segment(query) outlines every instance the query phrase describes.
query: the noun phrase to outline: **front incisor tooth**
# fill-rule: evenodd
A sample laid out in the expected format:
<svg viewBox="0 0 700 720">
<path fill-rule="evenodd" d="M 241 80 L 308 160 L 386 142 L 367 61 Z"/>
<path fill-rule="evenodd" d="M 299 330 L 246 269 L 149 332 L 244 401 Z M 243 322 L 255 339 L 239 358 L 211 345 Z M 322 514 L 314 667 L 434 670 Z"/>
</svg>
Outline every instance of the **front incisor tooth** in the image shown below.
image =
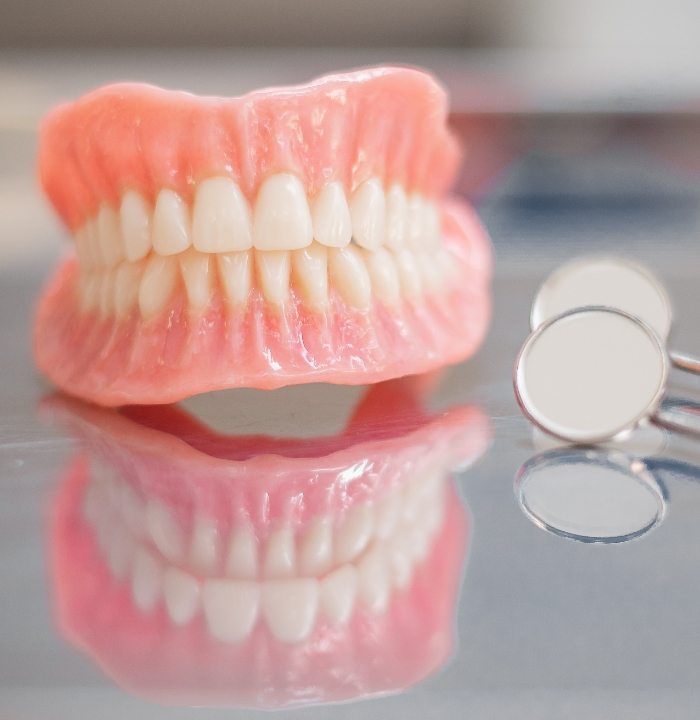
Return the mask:
<svg viewBox="0 0 700 720">
<path fill-rule="evenodd" d="M 226 574 L 233 577 L 247 579 L 254 579 L 258 573 L 258 549 L 257 540 L 252 528 L 246 525 L 237 525 L 232 529 L 229 545 L 225 569 Z"/>
<path fill-rule="evenodd" d="M 290 252 L 286 250 L 256 252 L 256 268 L 261 289 L 266 299 L 273 304 L 281 305 L 285 303 L 288 297 L 290 274 Z"/>
<path fill-rule="evenodd" d="M 119 224 L 119 216 L 115 210 L 105 203 L 101 205 L 98 215 L 97 222 L 97 236 L 101 259 L 101 263 L 103 267 L 111 268 L 118 264 L 124 257 L 121 245 L 121 234 Z"/>
<path fill-rule="evenodd" d="M 219 277 L 226 297 L 232 306 L 245 306 L 248 301 L 252 283 L 253 261 L 253 251 L 244 251 L 240 252 L 216 254 L 216 259 L 218 266 Z"/>
<path fill-rule="evenodd" d="M 264 577 L 269 578 L 277 578 L 292 577 L 296 569 L 296 552 L 294 534 L 291 526 L 286 526 L 273 531 L 267 539 L 264 563 Z"/>
<path fill-rule="evenodd" d="M 251 631 L 258 617 L 260 598 L 260 586 L 258 582 L 220 579 L 210 579 L 204 582 L 202 590 L 202 603 L 207 624 L 211 635 L 219 641 L 233 643 L 242 641 Z"/>
<path fill-rule="evenodd" d="M 218 177 L 205 180 L 198 187 L 194 205 L 192 225 L 192 239 L 194 247 L 202 252 L 215 253 L 247 250 L 253 246 L 251 213 L 248 202 L 235 182 L 225 177 Z"/>
<path fill-rule="evenodd" d="M 319 597 L 319 585 L 316 579 L 291 579 L 291 580 L 266 581 L 263 586 L 262 598 L 264 617 L 273 636 L 282 642 L 294 643 L 299 642 L 307 638 L 313 627 L 318 607 Z"/>
<path fill-rule="evenodd" d="M 139 287 L 142 275 L 144 271 L 145 263 L 142 261 L 138 262 L 125 262 L 121 264 L 116 272 L 114 294 L 114 303 L 115 311 L 118 317 L 122 318 L 128 315 L 137 302 L 139 294 Z"/>
<path fill-rule="evenodd" d="M 166 608 L 173 623 L 179 626 L 185 625 L 193 619 L 199 609 L 200 601 L 200 586 L 198 581 L 191 575 L 175 567 L 168 567 L 165 571 L 163 579 L 163 589 Z"/>
<path fill-rule="evenodd" d="M 400 185 L 394 183 L 387 194 L 386 201 L 386 215 L 385 242 L 386 246 L 393 250 L 398 250 L 405 244 L 406 238 L 406 231 L 408 203 L 405 191 Z"/>
<path fill-rule="evenodd" d="M 208 306 L 211 298 L 213 282 L 213 271 L 211 259 L 208 254 L 190 250 L 178 257 L 186 291 L 191 309 L 195 311 L 202 311 Z"/>
<path fill-rule="evenodd" d="M 151 208 L 145 199 L 137 192 L 130 190 L 123 195 L 120 212 L 122 238 L 126 259 L 132 262 L 142 259 L 151 251 Z"/>
<path fill-rule="evenodd" d="M 378 249 L 384 243 L 385 221 L 385 196 L 381 182 L 376 178 L 371 178 L 360 185 L 353 193 L 350 204 L 350 213 L 352 221 L 352 236 L 359 245 L 370 250 Z"/>
<path fill-rule="evenodd" d="M 154 255 L 147 260 L 139 290 L 139 306 L 143 317 L 148 319 L 156 315 L 166 304 L 176 285 L 178 267 L 176 259 Z"/>
<path fill-rule="evenodd" d="M 159 192 L 154 211 L 152 238 L 153 249 L 160 255 L 165 256 L 176 254 L 186 250 L 190 245 L 189 211 L 187 206 L 177 193 L 169 189 L 164 189 Z"/>
<path fill-rule="evenodd" d="M 341 625 L 347 623 L 352 613 L 357 593 L 358 578 L 355 566 L 351 564 L 345 564 L 325 576 L 320 583 L 320 606 L 324 614 L 331 623 Z"/>
<path fill-rule="evenodd" d="M 309 247 L 292 251 L 292 268 L 296 285 L 308 305 L 318 309 L 324 309 L 328 303 L 328 268 L 327 249 L 318 243 L 314 242 Z"/>
<path fill-rule="evenodd" d="M 360 504 L 349 510 L 340 527 L 336 532 L 334 546 L 336 563 L 341 564 L 353 560 L 364 550 L 372 536 L 374 526 L 373 509 L 370 504 Z"/>
<path fill-rule="evenodd" d="M 364 257 L 371 281 L 373 293 L 385 303 L 391 305 L 397 304 L 400 297 L 400 284 L 398 272 L 392 255 L 384 247 L 376 251 L 364 251 Z"/>
<path fill-rule="evenodd" d="M 255 248 L 259 250 L 288 250 L 306 247 L 312 242 L 313 233 L 311 216 L 304 187 L 299 179 L 293 175 L 285 173 L 270 176 L 260 187 L 255 204 L 253 234 Z"/>
<path fill-rule="evenodd" d="M 328 570 L 332 562 L 333 551 L 332 536 L 332 519 L 328 516 L 322 516 L 312 520 L 302 539 L 299 551 L 299 569 L 302 575 L 319 575 Z"/>
<path fill-rule="evenodd" d="M 369 274 L 359 248 L 351 246 L 344 248 L 332 248 L 328 250 L 328 259 L 329 275 L 331 282 L 346 303 L 362 310 L 369 308 L 371 297 L 371 284 Z"/>
<path fill-rule="evenodd" d="M 338 182 L 334 182 L 325 186 L 314 200 L 312 214 L 314 239 L 325 246 L 334 247 L 344 247 L 348 245 L 352 236 L 352 222 L 349 208 L 342 184 Z"/>
</svg>

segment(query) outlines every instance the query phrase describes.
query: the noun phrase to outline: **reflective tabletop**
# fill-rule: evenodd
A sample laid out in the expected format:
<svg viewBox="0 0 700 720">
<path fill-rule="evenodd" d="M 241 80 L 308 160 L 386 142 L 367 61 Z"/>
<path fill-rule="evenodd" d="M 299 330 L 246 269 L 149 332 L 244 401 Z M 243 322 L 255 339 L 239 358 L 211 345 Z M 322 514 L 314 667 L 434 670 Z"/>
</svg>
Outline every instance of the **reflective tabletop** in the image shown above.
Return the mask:
<svg viewBox="0 0 700 720">
<path fill-rule="evenodd" d="M 673 349 L 700 355 L 698 327 L 700 240 L 700 116 L 676 112 L 497 112 L 456 113 L 452 121 L 469 146 L 458 191 L 472 198 L 491 236 L 496 256 L 491 331 L 475 358 L 439 373 L 364 387 L 309 385 L 272 391 L 236 390 L 197 396 L 175 406 L 100 409 L 59 394 L 36 374 L 31 355 L 31 313 L 38 290 L 63 250 L 61 232 L 32 185 L 33 130 L 6 122 L 0 130 L 2 263 L 0 267 L 0 356 L 4 377 L 0 406 L 0 717 L 4 718 L 247 718 L 274 708 L 280 716 L 342 718 L 484 717 L 489 718 L 696 718 L 700 713 L 700 444 L 686 437 L 645 426 L 620 441 L 597 448 L 567 448 L 534 429 L 519 412 L 512 390 L 512 362 L 529 329 L 530 303 L 539 284 L 556 265 L 580 254 L 609 252 L 647 263 L 665 283 L 674 306 Z M 669 379 L 670 399 L 700 400 L 700 381 L 674 372 Z"/>
</svg>

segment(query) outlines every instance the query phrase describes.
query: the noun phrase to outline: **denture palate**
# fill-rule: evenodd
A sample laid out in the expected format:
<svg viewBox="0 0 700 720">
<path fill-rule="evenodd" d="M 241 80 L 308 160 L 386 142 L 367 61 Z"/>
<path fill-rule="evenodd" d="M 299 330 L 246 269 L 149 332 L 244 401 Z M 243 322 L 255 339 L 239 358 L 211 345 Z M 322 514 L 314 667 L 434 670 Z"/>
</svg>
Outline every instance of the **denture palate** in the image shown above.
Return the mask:
<svg viewBox="0 0 700 720">
<path fill-rule="evenodd" d="M 370 177 L 348 193 L 341 182 L 328 182 L 311 198 L 299 178 L 292 173 L 277 173 L 264 179 L 251 203 L 231 177 L 213 177 L 200 181 L 189 204 L 172 189 L 162 188 L 152 202 L 134 189 L 124 191 L 118 208 L 105 202 L 74 234 L 80 273 L 79 290 L 82 311 L 123 318 L 137 308 L 143 318 L 152 318 L 164 308 L 177 288 L 182 288 L 192 312 L 204 312 L 216 294 L 233 309 L 245 306 L 254 287 L 273 305 L 282 306 L 289 300 L 291 288 L 309 307 L 321 311 L 327 307 L 331 290 L 337 292 L 345 303 L 360 310 L 368 308 L 373 296 L 388 305 L 440 290 L 450 266 L 440 239 L 440 219 L 437 202 L 418 193 L 408 193 L 398 182 L 386 186 L 378 177 Z"/>
</svg>

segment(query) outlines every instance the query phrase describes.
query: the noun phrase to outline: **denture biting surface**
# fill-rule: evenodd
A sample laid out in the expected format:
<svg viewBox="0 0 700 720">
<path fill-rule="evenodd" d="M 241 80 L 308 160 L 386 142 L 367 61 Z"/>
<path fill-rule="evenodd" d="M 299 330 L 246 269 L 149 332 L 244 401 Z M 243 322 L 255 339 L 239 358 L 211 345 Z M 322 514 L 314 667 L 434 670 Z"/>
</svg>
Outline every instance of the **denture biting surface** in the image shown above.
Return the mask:
<svg viewBox="0 0 700 720">
<path fill-rule="evenodd" d="M 467 357 L 481 341 L 488 319 L 489 248 L 485 233 L 465 204 L 443 197 L 454 176 L 459 153 L 446 127 L 446 96 L 429 75 L 412 69 L 380 68 L 327 77 L 306 86 L 258 92 L 237 99 L 203 98 L 136 85 L 110 86 L 51 113 L 41 129 L 40 176 L 47 194 L 75 238 L 75 255 L 61 266 L 41 299 L 36 325 L 35 350 L 39 367 L 62 388 L 104 405 L 169 402 L 206 390 L 239 386 L 268 388 L 308 381 L 364 383 L 422 371 Z"/>
</svg>

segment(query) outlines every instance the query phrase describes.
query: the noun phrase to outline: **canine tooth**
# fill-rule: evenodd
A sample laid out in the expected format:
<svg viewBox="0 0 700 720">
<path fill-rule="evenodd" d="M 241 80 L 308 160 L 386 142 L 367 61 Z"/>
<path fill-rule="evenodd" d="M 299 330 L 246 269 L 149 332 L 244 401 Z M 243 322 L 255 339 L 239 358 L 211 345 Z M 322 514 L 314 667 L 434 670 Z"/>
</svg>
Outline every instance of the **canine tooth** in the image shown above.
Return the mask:
<svg viewBox="0 0 700 720">
<path fill-rule="evenodd" d="M 321 574 L 329 568 L 332 562 L 333 549 L 332 538 L 332 519 L 326 515 L 313 520 L 304 534 L 300 544 L 299 553 L 299 569 L 302 574 L 316 576 Z"/>
<path fill-rule="evenodd" d="M 218 528 L 212 520 L 206 517 L 199 515 L 194 519 L 190 549 L 190 560 L 197 571 L 204 574 L 211 574 L 218 566 L 220 550 L 220 540 Z"/>
<path fill-rule="evenodd" d="M 364 258 L 371 281 L 372 287 L 372 292 L 387 304 L 397 304 L 400 297 L 400 283 L 397 268 L 391 253 L 384 248 L 374 251 L 364 251 Z"/>
<path fill-rule="evenodd" d="M 210 302 L 213 282 L 213 273 L 210 255 L 190 250 L 178 257 L 186 291 L 191 308 L 198 311 L 205 309 Z"/>
<path fill-rule="evenodd" d="M 260 599 L 260 588 L 257 582 L 219 579 L 209 579 L 204 582 L 202 589 L 202 604 L 210 634 L 219 641 L 235 643 L 244 639 L 251 631 L 258 616 Z"/>
<path fill-rule="evenodd" d="M 154 251 L 163 257 L 179 253 L 187 249 L 190 245 L 189 216 L 188 207 L 177 193 L 168 189 L 162 189 L 158 195 L 155 206 L 153 219 L 152 242 Z"/>
<path fill-rule="evenodd" d="M 381 182 L 376 178 L 371 178 L 360 185 L 353 193 L 350 204 L 350 212 L 352 223 L 352 236 L 359 245 L 370 250 L 374 250 L 380 247 L 384 241 L 385 223 L 385 196 Z"/>
<path fill-rule="evenodd" d="M 214 177 L 201 182 L 197 190 L 193 213 L 192 228 L 192 240 L 194 247 L 202 252 L 213 253 L 247 250 L 252 247 L 252 224 L 250 208 L 246 199 L 235 182 L 225 177 Z"/>
<path fill-rule="evenodd" d="M 138 302 L 140 282 L 144 271 L 144 262 L 125 262 L 120 264 L 116 272 L 115 278 L 114 295 L 114 305 L 115 311 L 118 317 L 125 317 Z"/>
<path fill-rule="evenodd" d="M 132 572 L 132 596 L 137 607 L 144 612 L 152 610 L 160 598 L 162 589 L 162 569 L 160 564 L 152 554 L 144 548 L 139 548 L 135 554 Z"/>
<path fill-rule="evenodd" d="M 351 564 L 345 564 L 333 571 L 320 581 L 320 607 L 324 614 L 330 622 L 341 625 L 347 623 L 351 616 L 357 594 L 358 580 L 356 568 Z"/>
<path fill-rule="evenodd" d="M 378 545 L 374 545 L 360 560 L 357 565 L 358 577 L 358 592 L 360 597 L 371 612 L 379 614 L 386 610 L 390 593 L 389 568 L 384 550 Z"/>
<path fill-rule="evenodd" d="M 396 261 L 403 294 L 409 297 L 415 297 L 419 295 L 421 291 L 421 282 L 420 271 L 413 251 L 407 248 L 399 251 L 396 255 Z"/>
<path fill-rule="evenodd" d="M 164 307 L 176 285 L 177 279 L 177 260 L 172 258 L 153 255 L 146 262 L 139 289 L 139 307 L 144 318 L 149 318 L 155 315 Z"/>
<path fill-rule="evenodd" d="M 334 542 L 336 563 L 340 564 L 350 561 L 359 555 L 367 545 L 372 535 L 374 522 L 373 517 L 373 507 L 369 504 L 361 504 L 353 507 L 349 510 L 340 527 L 336 532 Z"/>
<path fill-rule="evenodd" d="M 226 574 L 233 577 L 249 579 L 255 578 L 258 573 L 258 554 L 257 541 L 251 527 L 240 525 L 232 529 L 226 562 Z"/>
<path fill-rule="evenodd" d="M 278 251 L 256 252 L 256 267 L 261 288 L 264 295 L 269 302 L 281 305 L 287 300 L 289 289 L 290 267 L 290 253 L 286 250 L 276 250 Z"/>
<path fill-rule="evenodd" d="M 348 245 L 352 236 L 352 222 L 349 208 L 342 184 L 338 182 L 332 182 L 324 187 L 314 201 L 312 210 L 313 230 L 313 237 L 320 243 L 329 247 L 344 247 Z"/>
<path fill-rule="evenodd" d="M 106 317 L 110 315 L 114 306 L 116 272 L 111 270 L 107 270 L 102 273 L 100 288 L 100 296 L 99 305 L 102 316 Z"/>
<path fill-rule="evenodd" d="M 101 259 L 103 267 L 111 268 L 120 262 L 123 258 L 123 251 L 121 245 L 121 235 L 119 225 L 119 216 L 115 210 L 105 203 L 101 205 L 97 219 L 97 236 Z"/>
<path fill-rule="evenodd" d="M 184 545 L 182 533 L 173 514 L 165 504 L 152 498 L 146 505 L 146 523 L 148 532 L 152 541 L 165 558 L 173 562 L 179 562 L 183 556 Z"/>
<path fill-rule="evenodd" d="M 252 280 L 253 258 L 252 251 L 245 251 L 225 254 L 221 253 L 216 256 L 219 274 L 225 295 L 231 304 L 235 306 L 245 305 L 248 301 Z"/>
<path fill-rule="evenodd" d="M 293 579 L 285 580 L 266 581 L 263 586 L 262 599 L 264 616 L 273 635 L 280 641 L 290 643 L 298 642 L 307 638 L 311 631 L 315 620 L 319 601 L 319 583 L 314 579 Z"/>
<path fill-rule="evenodd" d="M 328 255 L 329 277 L 334 286 L 339 292 L 345 302 L 360 309 L 366 309 L 370 306 L 371 294 L 371 285 L 368 271 L 359 249 L 351 245 L 345 248 L 329 248 Z"/>
<path fill-rule="evenodd" d="M 150 206 L 140 193 L 130 190 L 123 195 L 120 211 L 121 231 L 125 256 L 131 263 L 144 258 L 151 250 L 151 210 Z"/>
<path fill-rule="evenodd" d="M 296 283 L 308 304 L 317 308 L 324 308 L 328 302 L 328 266 L 327 249 L 318 243 L 312 243 L 309 247 L 292 251 L 292 268 Z"/>
<path fill-rule="evenodd" d="M 393 250 L 398 250 L 405 244 L 406 238 L 406 227 L 407 221 L 408 203 L 405 191 L 400 185 L 394 184 L 387 193 L 386 200 L 386 217 L 385 240 L 385 245 Z"/>
<path fill-rule="evenodd" d="M 305 247 L 311 243 L 313 237 L 312 222 L 304 186 L 296 176 L 286 173 L 273 175 L 266 180 L 259 189 L 255 205 L 253 226 L 254 247 L 259 250 L 289 250 Z"/>
<path fill-rule="evenodd" d="M 264 576 L 269 578 L 293 577 L 296 567 L 296 558 L 294 534 L 290 526 L 284 526 L 272 532 L 269 536 L 266 543 L 264 565 Z"/>
<path fill-rule="evenodd" d="M 200 585 L 194 577 L 176 567 L 170 567 L 165 570 L 163 581 L 163 588 L 166 607 L 169 615 L 173 623 L 179 626 L 187 624 L 196 614 L 199 608 L 200 598 Z"/>
<path fill-rule="evenodd" d="M 378 538 L 385 539 L 390 537 L 394 531 L 398 523 L 402 510 L 402 501 L 400 487 L 395 487 L 378 500 L 375 506 L 375 533 Z"/>
</svg>

